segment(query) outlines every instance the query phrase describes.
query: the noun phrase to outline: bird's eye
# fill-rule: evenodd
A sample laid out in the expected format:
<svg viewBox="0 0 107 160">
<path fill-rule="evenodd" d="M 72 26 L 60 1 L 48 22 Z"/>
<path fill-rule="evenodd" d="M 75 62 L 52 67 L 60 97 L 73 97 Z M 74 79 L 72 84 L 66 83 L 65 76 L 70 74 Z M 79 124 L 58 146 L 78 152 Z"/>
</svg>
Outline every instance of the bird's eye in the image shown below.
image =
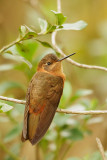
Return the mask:
<svg viewBox="0 0 107 160">
<path fill-rule="evenodd" d="M 45 64 L 50 65 L 51 65 L 51 62 L 48 62 Z"/>
</svg>

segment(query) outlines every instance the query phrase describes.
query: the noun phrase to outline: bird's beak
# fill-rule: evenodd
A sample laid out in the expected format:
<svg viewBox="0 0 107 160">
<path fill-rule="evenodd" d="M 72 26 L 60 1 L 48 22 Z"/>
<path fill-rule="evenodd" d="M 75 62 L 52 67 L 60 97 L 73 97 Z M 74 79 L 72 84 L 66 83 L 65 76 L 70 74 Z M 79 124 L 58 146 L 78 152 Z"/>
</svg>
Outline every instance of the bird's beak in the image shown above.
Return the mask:
<svg viewBox="0 0 107 160">
<path fill-rule="evenodd" d="M 58 60 L 57 62 L 63 61 L 65 59 L 77 53 L 73 53 L 63 58 Z"/>
</svg>

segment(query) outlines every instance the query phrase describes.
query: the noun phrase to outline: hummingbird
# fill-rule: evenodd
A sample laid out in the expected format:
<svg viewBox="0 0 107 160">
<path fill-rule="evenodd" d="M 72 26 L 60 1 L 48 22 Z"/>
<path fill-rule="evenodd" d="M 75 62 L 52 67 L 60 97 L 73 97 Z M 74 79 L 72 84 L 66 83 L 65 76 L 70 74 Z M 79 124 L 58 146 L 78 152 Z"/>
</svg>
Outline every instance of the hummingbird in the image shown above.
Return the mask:
<svg viewBox="0 0 107 160">
<path fill-rule="evenodd" d="M 59 58 L 54 54 L 49 54 L 42 58 L 38 65 L 37 70 L 37 71 L 32 78 L 29 84 L 27 91 L 26 98 L 26 102 L 24 116 L 24 123 L 22 132 L 22 136 L 21 138 L 22 142 L 29 140 L 31 143 L 33 145 L 40 141 L 43 136 L 44 136 L 50 125 L 52 121 L 60 101 L 61 96 L 62 96 L 65 78 L 62 67 L 61 62 L 65 59 L 75 54 L 76 53 L 73 53 L 61 59 L 57 59 Z"/>
</svg>

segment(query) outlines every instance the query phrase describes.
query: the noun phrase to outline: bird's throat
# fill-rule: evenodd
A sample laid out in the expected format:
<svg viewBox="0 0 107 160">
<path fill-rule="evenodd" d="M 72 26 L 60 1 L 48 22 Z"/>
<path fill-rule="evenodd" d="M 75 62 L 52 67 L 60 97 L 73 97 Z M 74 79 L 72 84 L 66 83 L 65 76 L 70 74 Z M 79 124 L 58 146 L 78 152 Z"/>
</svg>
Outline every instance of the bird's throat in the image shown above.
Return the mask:
<svg viewBox="0 0 107 160">
<path fill-rule="evenodd" d="M 61 67 L 61 71 L 47 71 L 43 68 L 39 68 L 37 71 L 37 72 L 41 72 L 51 74 L 52 75 L 61 77 L 63 80 L 64 82 L 65 80 L 65 75 L 62 70 L 62 69 Z"/>
</svg>

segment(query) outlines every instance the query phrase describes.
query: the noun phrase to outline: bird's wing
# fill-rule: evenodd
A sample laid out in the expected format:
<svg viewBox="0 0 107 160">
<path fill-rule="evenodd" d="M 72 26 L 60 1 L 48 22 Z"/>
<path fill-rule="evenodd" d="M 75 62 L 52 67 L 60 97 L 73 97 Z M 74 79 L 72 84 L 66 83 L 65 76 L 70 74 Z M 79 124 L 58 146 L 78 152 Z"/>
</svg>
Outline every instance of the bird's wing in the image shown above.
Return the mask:
<svg viewBox="0 0 107 160">
<path fill-rule="evenodd" d="M 30 141 L 33 144 L 37 143 L 43 136 L 46 132 L 49 127 L 59 103 L 61 95 L 62 95 L 63 87 L 63 81 L 61 77 L 58 77 L 50 75 L 48 75 L 48 77 L 46 73 L 42 73 L 40 74 L 36 74 L 35 78 L 36 78 L 33 82 L 32 80 L 32 85 L 30 86 L 29 103 L 28 102 L 29 108 L 28 106 L 26 107 L 30 109 L 25 109 L 25 113 L 27 111 L 27 118 L 25 121 L 25 125 L 26 130 L 24 130 L 23 138 L 26 133 L 27 133 L 27 137 Z"/>
<path fill-rule="evenodd" d="M 27 122 L 28 118 L 29 106 L 30 92 L 30 87 L 28 87 L 26 97 L 26 102 L 24 114 L 24 123 L 23 127 L 21 140 L 24 142 L 24 141 L 28 139 L 27 134 Z"/>
</svg>

